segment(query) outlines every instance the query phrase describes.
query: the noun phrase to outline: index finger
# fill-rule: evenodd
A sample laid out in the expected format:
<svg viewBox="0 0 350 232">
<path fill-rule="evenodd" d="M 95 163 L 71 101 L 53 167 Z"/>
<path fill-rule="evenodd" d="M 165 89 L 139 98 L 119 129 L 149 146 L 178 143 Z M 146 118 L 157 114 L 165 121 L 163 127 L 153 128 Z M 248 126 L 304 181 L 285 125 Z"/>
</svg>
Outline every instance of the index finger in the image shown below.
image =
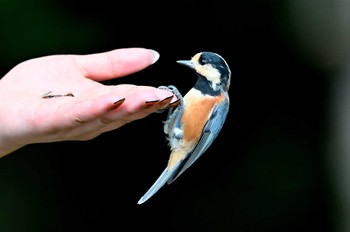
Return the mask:
<svg viewBox="0 0 350 232">
<path fill-rule="evenodd" d="M 159 53 L 153 50 L 144 48 L 123 48 L 121 49 L 117 49 L 106 52 L 86 55 L 76 55 L 74 56 L 84 76 L 93 80 L 97 81 L 101 81 L 124 76 L 137 72 L 155 63 L 159 58 Z"/>
</svg>

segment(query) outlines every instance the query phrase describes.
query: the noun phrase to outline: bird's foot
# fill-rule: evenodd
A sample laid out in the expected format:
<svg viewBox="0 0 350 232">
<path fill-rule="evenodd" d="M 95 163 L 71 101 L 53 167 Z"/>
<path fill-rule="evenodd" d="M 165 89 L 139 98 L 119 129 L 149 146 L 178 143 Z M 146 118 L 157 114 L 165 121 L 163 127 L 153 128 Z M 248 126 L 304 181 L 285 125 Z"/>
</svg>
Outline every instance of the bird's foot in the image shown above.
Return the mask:
<svg viewBox="0 0 350 232">
<path fill-rule="evenodd" d="M 169 104 L 166 108 L 156 111 L 156 113 L 162 113 L 167 109 L 171 109 L 175 106 L 179 105 L 183 105 L 183 97 L 177 88 L 173 85 L 168 85 L 170 86 L 160 86 L 157 88 L 161 89 L 166 90 L 171 92 L 176 96 L 178 100 L 174 101 L 174 102 Z"/>
</svg>

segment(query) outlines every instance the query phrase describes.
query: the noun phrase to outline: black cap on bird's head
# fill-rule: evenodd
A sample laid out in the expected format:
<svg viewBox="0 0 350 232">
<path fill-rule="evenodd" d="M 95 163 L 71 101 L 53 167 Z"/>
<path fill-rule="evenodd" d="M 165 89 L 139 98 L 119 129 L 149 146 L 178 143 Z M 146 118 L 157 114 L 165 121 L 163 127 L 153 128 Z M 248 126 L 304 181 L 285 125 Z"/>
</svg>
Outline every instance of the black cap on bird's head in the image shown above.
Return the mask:
<svg viewBox="0 0 350 232">
<path fill-rule="evenodd" d="M 214 91 L 218 91 L 222 88 L 225 92 L 229 89 L 231 76 L 231 72 L 229 67 L 225 60 L 219 55 L 215 53 L 211 52 L 199 52 L 193 56 L 191 60 L 178 60 L 177 62 L 193 69 L 197 72 L 197 74 L 207 79 L 211 87 Z"/>
</svg>

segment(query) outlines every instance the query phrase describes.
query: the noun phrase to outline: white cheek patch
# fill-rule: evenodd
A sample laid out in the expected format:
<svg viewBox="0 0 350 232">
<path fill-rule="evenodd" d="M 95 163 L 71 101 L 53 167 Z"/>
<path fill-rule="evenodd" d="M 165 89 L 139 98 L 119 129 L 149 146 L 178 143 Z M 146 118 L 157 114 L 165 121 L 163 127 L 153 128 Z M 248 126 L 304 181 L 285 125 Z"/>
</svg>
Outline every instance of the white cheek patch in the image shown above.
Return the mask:
<svg viewBox="0 0 350 232">
<path fill-rule="evenodd" d="M 211 66 L 212 65 L 206 64 L 208 65 L 201 66 L 198 70 L 197 68 L 197 72 L 205 77 L 210 81 L 211 85 L 211 86 L 214 90 L 218 90 L 219 88 L 220 82 L 221 84 L 221 78 L 220 80 L 221 75 L 219 71 Z"/>
<path fill-rule="evenodd" d="M 220 79 L 221 75 L 219 71 L 211 66 L 212 65 L 205 65 L 204 67 L 206 75 L 205 75 L 208 80 L 212 82 L 212 83 L 216 85 L 220 84 Z"/>
<path fill-rule="evenodd" d="M 194 66 L 196 71 L 201 75 L 207 78 L 207 79 L 211 84 L 212 89 L 217 90 L 219 90 L 219 87 L 221 83 L 221 75 L 219 71 L 210 64 L 201 65 L 198 61 L 200 57 L 200 54 L 196 54 L 191 60 Z"/>
</svg>

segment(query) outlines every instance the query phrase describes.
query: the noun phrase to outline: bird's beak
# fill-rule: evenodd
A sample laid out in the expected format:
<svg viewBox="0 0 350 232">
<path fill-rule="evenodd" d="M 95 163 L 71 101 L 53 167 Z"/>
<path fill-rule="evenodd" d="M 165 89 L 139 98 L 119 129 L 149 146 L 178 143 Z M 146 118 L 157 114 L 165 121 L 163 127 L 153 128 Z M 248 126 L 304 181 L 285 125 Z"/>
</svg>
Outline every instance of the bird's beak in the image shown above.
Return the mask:
<svg viewBox="0 0 350 232">
<path fill-rule="evenodd" d="M 175 61 L 178 63 L 184 65 L 193 69 L 194 67 L 193 62 L 192 64 L 191 60 L 177 60 L 179 61 Z"/>
</svg>

